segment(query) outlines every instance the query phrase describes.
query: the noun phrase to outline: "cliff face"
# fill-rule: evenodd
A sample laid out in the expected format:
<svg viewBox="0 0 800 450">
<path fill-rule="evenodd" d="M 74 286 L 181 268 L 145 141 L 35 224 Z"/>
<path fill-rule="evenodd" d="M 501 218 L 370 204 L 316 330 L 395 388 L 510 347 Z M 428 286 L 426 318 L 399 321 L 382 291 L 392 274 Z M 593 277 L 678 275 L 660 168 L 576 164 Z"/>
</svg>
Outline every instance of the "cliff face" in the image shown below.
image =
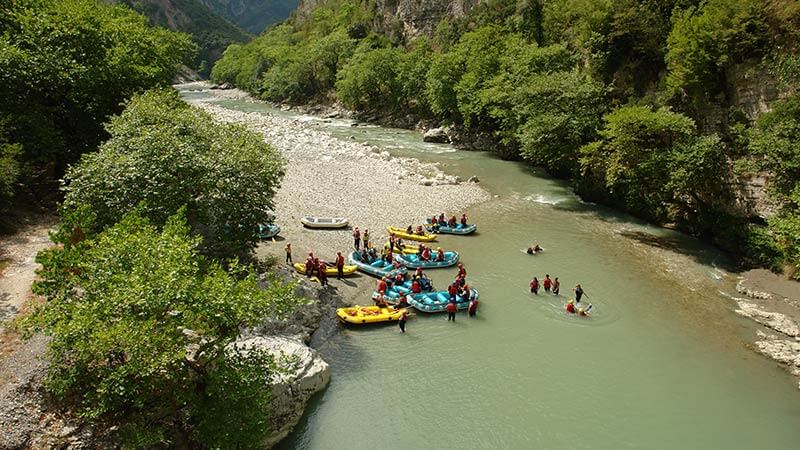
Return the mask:
<svg viewBox="0 0 800 450">
<path fill-rule="evenodd" d="M 377 16 L 381 18 L 384 26 L 392 26 L 399 23 L 406 38 L 420 35 L 431 35 L 435 30 L 438 23 L 445 17 L 459 18 L 463 16 L 483 0 L 376 0 Z M 301 0 L 297 10 L 297 15 L 302 17 L 317 5 L 323 4 L 327 0 Z"/>
<path fill-rule="evenodd" d="M 297 6 L 298 0 L 200 0 L 202 4 L 253 34 L 259 34 L 270 25 L 285 20 Z"/>
</svg>

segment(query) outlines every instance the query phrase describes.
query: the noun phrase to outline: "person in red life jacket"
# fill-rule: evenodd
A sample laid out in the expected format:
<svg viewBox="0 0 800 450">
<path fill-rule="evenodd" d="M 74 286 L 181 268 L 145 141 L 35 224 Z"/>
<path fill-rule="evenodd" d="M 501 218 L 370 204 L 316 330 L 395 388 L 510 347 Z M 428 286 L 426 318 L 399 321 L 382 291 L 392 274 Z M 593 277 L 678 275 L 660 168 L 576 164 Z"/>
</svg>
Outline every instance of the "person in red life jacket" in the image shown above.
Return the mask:
<svg viewBox="0 0 800 450">
<path fill-rule="evenodd" d="M 422 261 L 430 261 L 431 257 L 431 255 L 430 248 L 426 247 L 425 248 L 424 250 L 423 250 L 421 255 L 420 258 Z"/>
<path fill-rule="evenodd" d="M 379 292 L 377 296 L 374 299 L 376 306 L 380 307 L 381 308 L 385 308 L 389 306 L 385 299 L 385 295 L 381 292 Z"/>
<path fill-rule="evenodd" d="M 531 293 L 538 295 L 539 286 L 539 282 L 537 278 L 535 277 L 534 277 L 530 284 L 530 289 Z"/>
<path fill-rule="evenodd" d="M 386 293 L 387 288 L 386 277 L 384 277 L 379 280 L 377 287 L 378 292 L 382 294 Z"/>
<path fill-rule="evenodd" d="M 337 252 L 337 256 L 335 262 L 338 274 L 337 279 L 341 280 L 343 276 L 344 258 L 341 252 Z"/>
<path fill-rule="evenodd" d="M 467 218 L 465 213 L 463 214 L 462 215 L 460 221 L 461 225 L 465 227 L 467 226 Z"/>
<path fill-rule="evenodd" d="M 466 286 L 466 278 L 462 275 L 458 274 L 455 281 L 458 287 L 463 287 L 465 284 Z"/>
<path fill-rule="evenodd" d="M 438 247 L 437 250 L 437 255 L 436 260 L 440 262 L 443 262 L 445 259 L 445 254 L 441 247 Z"/>
<path fill-rule="evenodd" d="M 458 263 L 458 275 L 465 279 L 467 274 L 465 268 L 464 269 L 463 263 Z"/>
<path fill-rule="evenodd" d="M 416 279 L 412 282 L 411 291 L 414 294 L 422 293 L 420 292 L 422 291 L 420 283 L 418 279 Z"/>
<path fill-rule="evenodd" d="M 560 285 L 560 283 L 558 277 L 555 277 L 555 278 L 552 285 L 552 293 L 555 295 L 559 295 Z"/>
<path fill-rule="evenodd" d="M 361 239 L 361 235 L 360 231 L 358 227 L 355 227 L 355 228 L 352 234 L 354 241 L 354 247 L 357 252 L 360 248 Z"/>
<path fill-rule="evenodd" d="M 318 276 L 320 283 L 323 287 L 328 285 L 327 276 L 327 266 L 324 260 L 319 260 L 317 264 Z"/>
<path fill-rule="evenodd" d="M 413 229 L 412 225 L 408 225 L 408 226 L 406 230 L 406 234 L 411 235 L 413 234 Z"/>
<path fill-rule="evenodd" d="M 449 285 L 447 289 L 450 299 L 449 301 L 455 303 L 458 290 L 458 289 L 455 283 L 453 283 Z"/>
<path fill-rule="evenodd" d="M 451 216 L 451 217 L 448 222 L 448 226 L 452 228 L 455 228 L 457 225 L 456 216 Z"/>
<path fill-rule="evenodd" d="M 472 299 L 469 304 L 468 309 L 469 318 L 470 317 L 475 317 L 479 302 L 477 299 Z"/>
<path fill-rule="evenodd" d="M 438 232 L 439 230 L 439 224 L 438 220 L 436 216 L 433 216 L 430 223 L 431 223 L 431 226 L 430 227 L 433 232 Z"/>
<path fill-rule="evenodd" d="M 307 277 L 311 278 L 314 268 L 314 259 L 313 252 L 309 252 L 309 254 L 307 258 L 305 263 L 306 273 Z"/>
<path fill-rule="evenodd" d="M 444 213 L 440 213 L 438 220 L 438 222 L 440 226 L 444 226 L 446 224 L 445 215 Z"/>
<path fill-rule="evenodd" d="M 404 276 L 402 273 L 398 272 L 395 276 L 395 285 L 402 285 L 404 281 Z"/>
<path fill-rule="evenodd" d="M 576 313 L 576 310 L 574 304 L 574 300 L 572 299 L 570 299 L 567 304 L 566 307 L 566 312 L 570 314 L 572 314 Z"/>
<path fill-rule="evenodd" d="M 545 291 L 546 292 L 550 292 L 551 288 L 552 281 L 551 280 L 549 274 L 546 274 L 546 276 L 544 280 L 543 281 L 543 287 Z"/>
<path fill-rule="evenodd" d="M 394 310 L 398 310 L 409 306 L 407 299 L 407 296 L 405 296 L 401 295 L 394 306 Z"/>
<path fill-rule="evenodd" d="M 448 321 L 455 321 L 455 320 L 457 309 L 455 302 L 448 302 L 446 309 L 448 313 Z"/>
<path fill-rule="evenodd" d="M 402 333 L 405 333 L 405 329 L 407 320 L 409 314 L 407 310 L 401 314 L 401 316 L 398 321 L 399 327 Z"/>
</svg>

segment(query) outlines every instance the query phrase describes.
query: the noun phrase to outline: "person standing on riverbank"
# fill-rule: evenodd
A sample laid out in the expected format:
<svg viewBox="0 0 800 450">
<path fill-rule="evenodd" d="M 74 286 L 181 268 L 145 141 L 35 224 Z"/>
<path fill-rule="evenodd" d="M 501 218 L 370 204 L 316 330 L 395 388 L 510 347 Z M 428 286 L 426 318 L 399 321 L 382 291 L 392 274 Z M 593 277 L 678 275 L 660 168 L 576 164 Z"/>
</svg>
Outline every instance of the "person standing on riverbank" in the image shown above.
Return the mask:
<svg viewBox="0 0 800 450">
<path fill-rule="evenodd" d="M 286 264 L 293 264 L 292 255 L 291 243 L 287 243 L 284 249 L 286 254 L 285 259 Z"/>
<path fill-rule="evenodd" d="M 558 277 L 555 277 L 553 282 L 552 289 L 552 293 L 557 296 L 558 294 L 559 296 L 560 284 Z"/>
<path fill-rule="evenodd" d="M 337 256 L 335 264 L 336 264 L 337 272 L 337 280 L 341 280 L 343 276 L 344 258 L 341 252 L 337 252 Z"/>
<path fill-rule="evenodd" d="M 354 247 L 356 251 L 360 250 L 361 236 L 361 235 L 360 231 L 358 227 L 355 227 L 355 228 L 352 235 L 354 240 Z"/>
<path fill-rule="evenodd" d="M 455 321 L 456 311 L 457 313 L 457 307 L 455 303 L 455 302 L 450 301 L 452 302 L 449 302 L 446 308 L 446 309 L 448 313 L 448 321 Z"/>
<path fill-rule="evenodd" d="M 365 228 L 362 239 L 363 245 L 365 248 L 369 248 L 370 241 L 370 237 L 369 230 Z"/>
<path fill-rule="evenodd" d="M 579 283 L 572 289 L 575 293 L 575 297 L 576 303 L 580 303 L 581 299 L 584 294 L 584 291 Z"/>
<path fill-rule="evenodd" d="M 538 295 L 539 286 L 539 282 L 537 278 L 538 277 L 534 277 L 532 281 L 530 283 L 530 292 L 536 294 L 534 295 Z"/>
</svg>

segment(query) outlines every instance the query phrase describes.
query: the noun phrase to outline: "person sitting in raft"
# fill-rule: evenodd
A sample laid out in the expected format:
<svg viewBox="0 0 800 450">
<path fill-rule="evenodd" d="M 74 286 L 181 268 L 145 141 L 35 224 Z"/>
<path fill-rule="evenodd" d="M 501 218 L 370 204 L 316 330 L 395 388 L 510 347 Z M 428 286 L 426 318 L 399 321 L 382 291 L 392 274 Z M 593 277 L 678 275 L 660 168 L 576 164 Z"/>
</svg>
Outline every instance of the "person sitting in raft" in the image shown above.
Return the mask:
<svg viewBox="0 0 800 450">
<path fill-rule="evenodd" d="M 404 276 L 402 273 L 398 272 L 395 276 L 395 285 L 398 286 L 403 284 L 404 282 Z"/>
<path fill-rule="evenodd" d="M 413 294 L 417 294 L 422 292 L 421 286 L 419 280 L 420 279 L 416 279 L 412 282 L 411 291 Z"/>
<path fill-rule="evenodd" d="M 393 253 L 389 252 L 386 256 L 386 260 L 385 261 L 390 264 L 392 264 L 394 260 L 393 259 Z"/>
<path fill-rule="evenodd" d="M 441 247 L 438 247 L 437 250 L 437 254 L 436 261 L 441 262 L 443 262 L 445 259 L 445 254 Z"/>
<path fill-rule="evenodd" d="M 431 259 L 431 252 L 429 247 L 425 247 L 420 256 L 420 260 L 422 261 L 429 262 Z"/>
<path fill-rule="evenodd" d="M 464 227 L 468 226 L 467 225 L 467 218 L 465 213 L 462 213 L 461 219 L 460 220 L 460 224 Z"/>
<path fill-rule="evenodd" d="M 419 225 L 416 230 L 416 234 L 420 236 L 424 236 L 425 235 L 425 231 L 422 225 Z"/>
<path fill-rule="evenodd" d="M 586 308 L 579 308 L 578 311 L 579 316 L 589 316 L 591 310 L 593 306 L 590 302 Z"/>
<path fill-rule="evenodd" d="M 368 253 L 372 261 L 376 260 L 378 256 L 375 247 L 370 247 Z"/>
<path fill-rule="evenodd" d="M 441 226 L 445 225 L 446 222 L 444 213 L 440 213 L 438 220 L 439 225 Z"/>
<path fill-rule="evenodd" d="M 436 216 L 434 216 L 431 220 L 431 227 L 430 227 L 433 232 L 437 232 L 438 234 L 439 228 L 439 224 L 438 220 Z"/>
<path fill-rule="evenodd" d="M 448 222 L 448 226 L 451 228 L 455 228 L 457 225 L 456 216 L 452 216 L 449 220 Z"/>
<path fill-rule="evenodd" d="M 422 277 L 424 273 L 422 268 L 420 267 L 418 267 L 415 272 L 414 276 L 417 277 Z"/>
<path fill-rule="evenodd" d="M 431 291 L 432 289 L 432 283 L 430 279 L 423 275 L 418 278 L 421 288 L 424 291 Z"/>
<path fill-rule="evenodd" d="M 395 245 L 396 250 L 397 248 L 398 253 L 402 253 L 405 247 L 405 245 L 402 240 L 402 239 L 398 237 L 396 240 Z"/>
<path fill-rule="evenodd" d="M 574 301 L 573 299 L 569 299 L 568 303 L 566 305 L 566 312 L 570 314 L 572 314 L 576 313 L 576 310 L 574 305 Z"/>
<path fill-rule="evenodd" d="M 409 225 L 406 230 L 406 234 L 411 235 L 413 234 L 413 226 L 411 225 Z"/>
</svg>

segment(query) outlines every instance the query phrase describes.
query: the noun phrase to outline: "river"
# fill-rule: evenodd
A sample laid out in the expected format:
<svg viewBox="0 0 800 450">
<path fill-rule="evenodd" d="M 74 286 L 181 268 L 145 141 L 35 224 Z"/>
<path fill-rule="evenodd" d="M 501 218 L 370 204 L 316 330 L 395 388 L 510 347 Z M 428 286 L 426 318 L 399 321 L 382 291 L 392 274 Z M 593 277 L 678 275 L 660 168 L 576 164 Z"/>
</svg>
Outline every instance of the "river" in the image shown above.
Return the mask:
<svg viewBox="0 0 800 450">
<path fill-rule="evenodd" d="M 796 449 L 800 444 L 800 392 L 794 379 L 784 369 L 748 348 L 756 326 L 733 313 L 734 275 L 725 271 L 725 256 L 681 234 L 648 225 L 614 210 L 581 202 L 564 183 L 551 179 L 521 163 L 503 161 L 487 152 L 456 151 L 447 145 L 423 143 L 418 133 L 372 126 L 353 127 L 346 120 L 327 120 L 279 111 L 262 104 L 228 99 L 217 103 L 228 108 L 294 116 L 342 138 L 360 140 L 387 149 L 391 154 L 438 162 L 443 170 L 466 179 L 474 174 L 494 198 L 467 211 L 470 221 L 479 225 L 479 234 L 468 237 L 442 236 L 442 246 L 460 251 L 471 285 L 480 291 L 482 303 L 476 320 L 459 313 L 456 323 L 446 322 L 446 315 L 415 315 L 403 336 L 395 326 L 347 329 L 319 350 L 332 367 L 333 377 L 329 387 L 312 401 L 299 425 L 279 448 L 329 449 L 420 448 L 523 448 Z M 581 283 L 594 307 L 592 318 L 569 317 L 562 311 L 575 283 Z M 562 281 L 562 296 L 528 293 L 528 283 L 533 275 L 542 279 L 547 272 Z M 431 271 L 435 284 L 443 288 L 455 271 Z M 524 253 L 524 247 L 537 240 L 546 251 L 534 257 Z M 205 94 L 183 93 L 189 99 Z"/>
</svg>

